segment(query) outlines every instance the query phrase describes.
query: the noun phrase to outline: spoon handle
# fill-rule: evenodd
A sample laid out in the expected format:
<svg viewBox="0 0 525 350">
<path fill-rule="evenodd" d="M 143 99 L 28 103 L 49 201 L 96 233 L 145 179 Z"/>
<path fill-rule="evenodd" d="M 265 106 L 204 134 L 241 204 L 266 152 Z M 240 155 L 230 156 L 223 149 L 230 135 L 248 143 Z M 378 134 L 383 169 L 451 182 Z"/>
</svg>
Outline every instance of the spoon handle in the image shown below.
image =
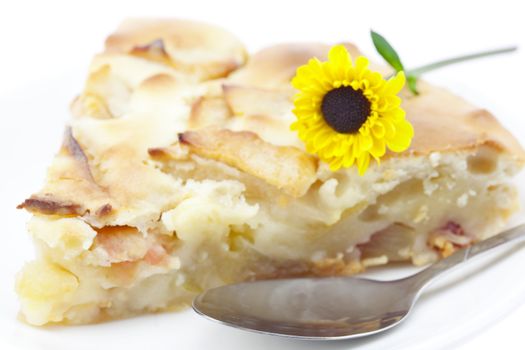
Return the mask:
<svg viewBox="0 0 525 350">
<path fill-rule="evenodd" d="M 424 286 L 438 275 L 468 260 L 473 257 L 499 246 L 503 245 L 509 242 L 514 242 L 525 241 L 525 224 L 520 225 L 515 227 L 490 238 L 474 244 L 466 248 L 460 249 L 450 256 L 435 263 L 424 270 L 408 278 L 410 280 L 414 283 L 418 289 Z"/>
</svg>

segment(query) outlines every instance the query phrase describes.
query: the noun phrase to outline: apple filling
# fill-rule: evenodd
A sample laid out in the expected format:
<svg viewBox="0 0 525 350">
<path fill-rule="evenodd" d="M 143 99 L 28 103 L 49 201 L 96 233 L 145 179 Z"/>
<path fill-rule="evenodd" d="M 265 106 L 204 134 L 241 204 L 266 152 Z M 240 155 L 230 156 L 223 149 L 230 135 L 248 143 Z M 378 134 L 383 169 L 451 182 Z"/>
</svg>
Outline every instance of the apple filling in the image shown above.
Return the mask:
<svg viewBox="0 0 525 350">
<path fill-rule="evenodd" d="M 28 265 L 19 277 L 17 288 L 21 296 L 23 312 L 29 323 L 65 322 L 82 323 L 187 305 L 197 293 L 214 286 L 253 279 L 305 276 L 351 275 L 362 271 L 367 267 L 402 261 L 410 261 L 417 265 L 427 264 L 473 242 L 497 233 L 517 203 L 515 193 L 505 181 L 509 163 L 490 150 L 483 149 L 477 153 L 398 159 L 394 163 L 385 162 L 379 171 L 374 170 L 366 177 L 343 173 L 320 172 L 317 180 L 301 198 L 279 197 L 271 187 L 254 177 L 222 163 L 196 156 L 175 160 L 160 160 L 158 164 L 165 173 L 177 174 L 183 194 L 177 204 L 161 213 L 157 222 L 146 229 L 130 226 L 106 226 L 97 228 L 77 217 L 35 216 L 28 225 L 45 263 Z"/>
</svg>

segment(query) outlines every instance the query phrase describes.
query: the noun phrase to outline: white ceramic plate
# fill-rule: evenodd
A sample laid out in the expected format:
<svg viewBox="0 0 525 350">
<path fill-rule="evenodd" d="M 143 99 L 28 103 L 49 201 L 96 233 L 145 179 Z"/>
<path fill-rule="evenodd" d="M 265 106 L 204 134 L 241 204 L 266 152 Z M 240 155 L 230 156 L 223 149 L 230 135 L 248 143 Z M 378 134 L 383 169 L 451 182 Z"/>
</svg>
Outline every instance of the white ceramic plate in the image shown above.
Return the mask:
<svg viewBox="0 0 525 350">
<path fill-rule="evenodd" d="M 9 242 L 0 248 L 0 349 L 74 349 L 78 350 L 109 349 L 181 349 L 270 349 L 274 348 L 299 349 L 445 349 L 469 339 L 499 320 L 525 301 L 525 279 L 515 269 L 525 264 L 525 244 L 494 252 L 444 276 L 427 290 L 408 319 L 398 327 L 379 335 L 355 341 L 341 341 L 325 343 L 298 341 L 249 333 L 230 328 L 202 319 L 190 310 L 177 313 L 153 315 L 89 326 L 36 328 L 25 325 L 16 319 L 18 306 L 13 287 L 14 275 L 24 261 L 30 260 L 33 254 L 31 243 L 23 227 L 28 215 L 13 208 L 41 185 L 45 169 L 59 145 L 64 122 L 68 119 L 67 105 L 76 90 L 80 92 L 83 70 L 53 81 L 36 82 L 23 90 L 0 98 L 4 130 L 0 143 L 0 153 L 3 164 L 0 184 L 2 197 L 0 211 L 3 215 L 2 242 Z M 505 125 L 510 126 L 520 139 L 525 139 L 525 131 L 519 122 L 520 115 L 511 108 L 499 108 L 479 93 L 470 90 L 460 91 L 471 99 L 488 107 L 501 117 Z M 381 278 L 391 278 L 413 272 L 408 270 L 390 269 L 368 273 Z M 522 173 L 515 181 L 520 184 L 523 203 L 525 190 L 525 177 Z M 514 222 L 525 221 L 525 212 L 515 216 Z M 500 96 L 491 95 L 492 101 L 506 98 L 502 91 Z M 513 106 L 520 107 L 519 101 Z"/>
</svg>

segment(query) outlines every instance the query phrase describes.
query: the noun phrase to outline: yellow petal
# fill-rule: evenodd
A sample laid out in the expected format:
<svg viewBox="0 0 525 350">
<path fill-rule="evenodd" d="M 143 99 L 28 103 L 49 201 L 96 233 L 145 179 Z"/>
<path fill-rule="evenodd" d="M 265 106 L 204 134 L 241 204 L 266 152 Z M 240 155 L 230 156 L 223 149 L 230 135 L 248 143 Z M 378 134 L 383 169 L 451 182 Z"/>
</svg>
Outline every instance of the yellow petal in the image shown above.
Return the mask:
<svg viewBox="0 0 525 350">
<path fill-rule="evenodd" d="M 323 158 L 333 158 L 335 154 L 337 146 L 334 142 L 329 142 L 324 148 L 319 150 L 319 155 Z"/>
<path fill-rule="evenodd" d="M 381 118 L 381 122 L 385 128 L 385 136 L 384 136 L 388 141 L 388 139 L 392 139 L 395 135 L 396 131 L 396 127 L 395 129 L 394 124 L 390 119 L 385 118 Z"/>
<path fill-rule="evenodd" d="M 306 93 L 299 93 L 294 96 L 294 104 L 296 108 L 299 107 L 311 107 L 314 103 L 313 98 L 314 100 L 315 95 Z"/>
<path fill-rule="evenodd" d="M 351 150 L 354 157 L 357 159 L 361 152 L 360 145 L 360 139 L 359 137 L 355 137 L 354 140 L 354 142 L 352 146 L 352 150 Z"/>
<path fill-rule="evenodd" d="M 385 84 L 385 80 L 382 75 L 378 72 L 371 72 L 368 75 L 367 79 L 369 80 L 370 84 L 370 88 L 375 92 L 376 92 Z"/>
<path fill-rule="evenodd" d="M 382 113 L 381 114 L 383 118 L 387 118 L 391 119 L 394 123 L 396 123 L 400 122 L 405 119 L 406 113 L 402 108 L 397 107 L 389 110 Z"/>
<path fill-rule="evenodd" d="M 335 65 L 340 66 L 349 65 L 347 66 L 352 66 L 351 56 L 347 50 L 344 45 L 340 44 L 332 47 L 329 52 L 328 57 L 329 61 Z"/>
<path fill-rule="evenodd" d="M 368 132 L 367 134 L 361 134 L 359 135 L 361 151 L 368 151 L 373 145 L 373 141 L 371 136 Z"/>
<path fill-rule="evenodd" d="M 293 122 L 290 126 L 290 130 L 298 131 L 300 129 L 301 125 L 302 124 L 298 121 Z"/>
<path fill-rule="evenodd" d="M 348 150 L 352 147 L 354 140 L 355 136 L 352 134 L 350 134 L 344 138 L 341 142 L 343 147 L 347 150 Z"/>
<path fill-rule="evenodd" d="M 299 90 L 304 91 L 310 91 L 314 92 L 321 93 L 325 92 L 330 82 L 325 77 L 323 73 L 323 63 L 316 58 L 311 58 L 306 65 L 301 66 L 297 69 L 295 77 L 291 81 L 293 87 Z"/>
<path fill-rule="evenodd" d="M 367 68 L 369 64 L 369 62 L 367 58 L 363 56 L 358 56 L 355 63 L 356 78 L 360 80 L 362 79 L 365 74 L 367 74 Z"/>
<path fill-rule="evenodd" d="M 359 157 L 357 159 L 357 163 L 359 174 L 360 176 L 364 175 L 364 174 L 368 168 L 370 161 L 370 157 L 368 153 L 364 153 Z"/>
<path fill-rule="evenodd" d="M 368 120 L 360 127 L 359 132 L 360 135 L 366 136 L 370 135 L 370 131 L 369 127 Z"/>
<path fill-rule="evenodd" d="M 377 111 L 380 113 L 384 113 L 394 109 L 399 108 L 402 99 L 395 95 L 381 95 L 378 101 L 377 107 Z"/>
<path fill-rule="evenodd" d="M 330 170 L 332 171 L 336 171 L 341 168 L 341 167 L 343 164 L 343 158 L 341 157 L 337 158 L 333 158 L 330 162 L 329 160 Z"/>
<path fill-rule="evenodd" d="M 387 145 L 389 149 L 395 152 L 401 152 L 406 150 L 410 145 L 413 137 L 414 131 L 412 126 L 407 120 L 395 124 L 395 134 L 392 138 L 387 140 Z"/>
<path fill-rule="evenodd" d="M 382 122 L 378 120 L 371 128 L 373 136 L 378 139 L 384 137 L 386 132 L 385 129 L 385 127 Z"/>
<path fill-rule="evenodd" d="M 355 157 L 353 157 L 351 153 L 347 153 L 344 157 L 343 161 L 342 166 L 347 168 L 352 166 L 353 165 L 355 161 Z"/>
<path fill-rule="evenodd" d="M 377 161 L 386 153 L 386 149 L 385 140 L 381 138 L 379 138 L 374 140 L 373 146 L 371 147 L 369 151 L 370 153 Z"/>
<path fill-rule="evenodd" d="M 332 131 L 330 131 L 328 127 L 327 128 L 319 132 L 318 133 L 318 134 L 314 136 L 313 140 L 314 148 L 316 151 L 325 147 L 330 143 L 330 138 Z"/>
<path fill-rule="evenodd" d="M 387 96 L 390 95 L 395 95 L 399 93 L 403 87 L 405 83 L 405 75 L 403 71 L 397 73 L 394 77 L 390 78 L 386 83 L 383 88 L 382 94 Z"/>
<path fill-rule="evenodd" d="M 342 157 L 347 151 L 348 150 L 344 148 L 342 144 L 342 142 L 334 142 L 334 150 L 332 154 L 333 156 L 338 157 Z"/>
<path fill-rule="evenodd" d="M 329 60 L 327 66 L 327 72 L 333 80 L 333 87 L 339 87 L 343 85 L 348 78 L 349 71 L 353 66 L 350 54 L 347 50 L 343 45 L 336 45 L 332 47 L 328 55 Z"/>
</svg>

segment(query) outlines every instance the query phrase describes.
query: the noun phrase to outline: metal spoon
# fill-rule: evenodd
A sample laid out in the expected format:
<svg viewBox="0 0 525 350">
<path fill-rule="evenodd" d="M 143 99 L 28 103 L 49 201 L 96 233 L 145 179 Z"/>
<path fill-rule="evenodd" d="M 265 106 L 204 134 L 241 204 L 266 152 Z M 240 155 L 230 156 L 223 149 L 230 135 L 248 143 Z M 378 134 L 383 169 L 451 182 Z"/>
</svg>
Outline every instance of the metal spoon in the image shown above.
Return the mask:
<svg viewBox="0 0 525 350">
<path fill-rule="evenodd" d="M 424 288 L 438 275 L 481 253 L 511 241 L 525 240 L 525 223 L 466 248 L 459 250 L 450 256 L 409 277 L 391 281 L 380 281 L 361 278 L 346 277 L 282 279 L 240 283 L 211 289 L 199 295 L 193 302 L 194 310 L 205 317 L 241 329 L 274 335 L 317 340 L 346 339 L 366 336 L 386 330 L 400 323 L 409 313 Z"/>
</svg>

